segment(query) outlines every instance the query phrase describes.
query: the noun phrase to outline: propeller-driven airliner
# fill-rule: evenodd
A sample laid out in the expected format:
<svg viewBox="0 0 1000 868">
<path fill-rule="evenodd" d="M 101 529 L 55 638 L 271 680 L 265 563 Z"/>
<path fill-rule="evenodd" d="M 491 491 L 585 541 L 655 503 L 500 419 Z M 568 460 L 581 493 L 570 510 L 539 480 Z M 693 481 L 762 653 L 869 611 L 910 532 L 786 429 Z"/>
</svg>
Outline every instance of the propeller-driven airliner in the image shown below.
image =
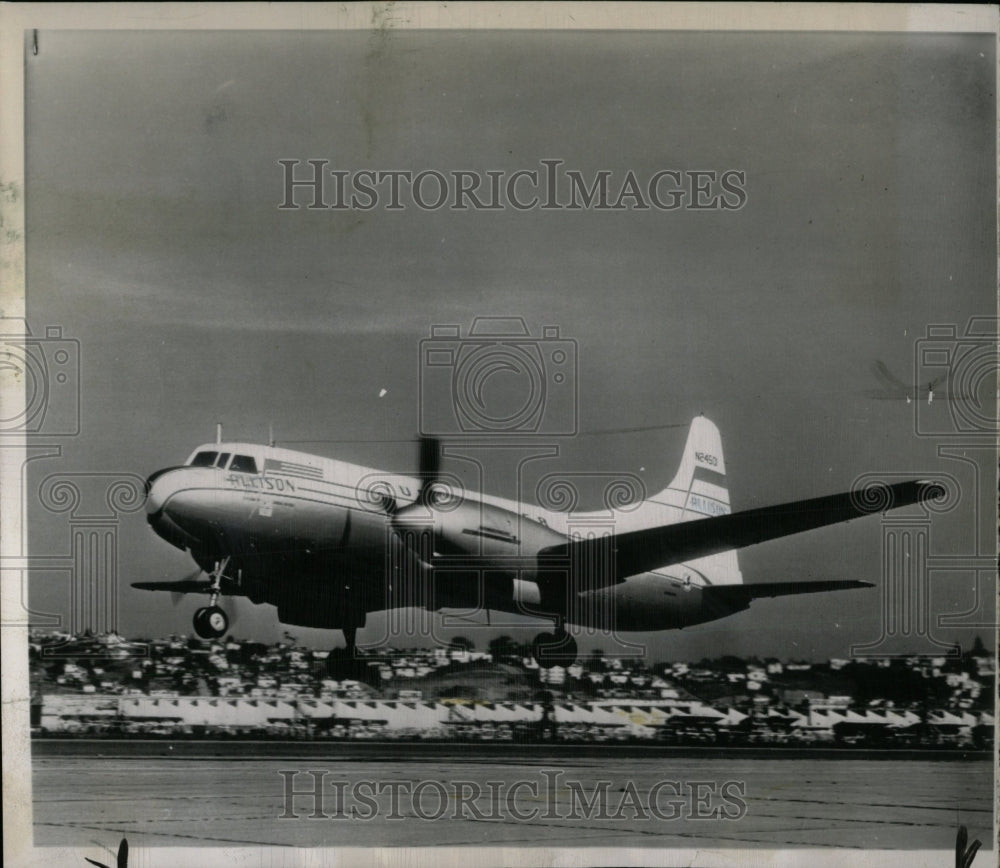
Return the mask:
<svg viewBox="0 0 1000 868">
<path fill-rule="evenodd" d="M 605 628 L 621 632 L 675 629 L 719 619 L 746 609 L 757 598 L 871 587 L 869 582 L 853 579 L 744 583 L 736 551 L 749 545 L 944 496 L 939 483 L 913 480 L 732 513 L 719 429 L 704 416 L 693 420 L 674 481 L 655 496 L 594 513 L 567 513 L 464 490 L 441 476 L 441 445 L 434 439 L 421 439 L 419 473 L 401 475 L 278 447 L 239 442 L 215 442 L 197 447 L 184 464 L 155 471 L 146 482 L 148 523 L 159 537 L 189 553 L 206 578 L 133 583 L 139 589 L 208 595 L 209 603 L 194 614 L 194 631 L 204 639 L 220 638 L 228 631 L 229 620 L 219 601 L 225 596 L 244 596 L 255 604 L 272 604 L 283 624 L 342 630 L 350 654 L 369 613 L 405 607 L 509 612 L 541 619 L 555 625 L 531 643 L 540 666 L 575 659 L 577 646 L 566 626 Z"/>
</svg>

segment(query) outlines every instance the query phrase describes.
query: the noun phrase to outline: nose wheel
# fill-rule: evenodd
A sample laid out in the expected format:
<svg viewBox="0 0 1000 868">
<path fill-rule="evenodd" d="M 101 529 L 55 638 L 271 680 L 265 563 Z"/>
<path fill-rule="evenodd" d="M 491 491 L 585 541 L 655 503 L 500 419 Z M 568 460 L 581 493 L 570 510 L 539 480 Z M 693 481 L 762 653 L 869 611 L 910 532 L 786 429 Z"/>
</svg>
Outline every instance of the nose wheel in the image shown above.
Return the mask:
<svg viewBox="0 0 1000 868">
<path fill-rule="evenodd" d="M 532 655 L 539 666 L 546 669 L 558 666 L 568 667 L 574 663 L 577 658 L 578 650 L 576 640 L 561 628 L 552 633 L 547 632 L 537 635 L 532 642 Z"/>
<path fill-rule="evenodd" d="M 198 636 L 207 640 L 220 638 L 228 631 L 229 625 L 228 617 L 222 608 L 217 605 L 221 592 L 221 582 L 230 559 L 226 557 L 222 561 L 216 562 L 214 570 L 210 573 L 210 606 L 199 608 L 194 615 L 193 622 L 194 629 Z"/>
<path fill-rule="evenodd" d="M 193 624 L 195 632 L 203 639 L 219 639 L 228 631 L 229 621 L 223 609 L 215 605 L 199 608 L 194 615 Z"/>
</svg>

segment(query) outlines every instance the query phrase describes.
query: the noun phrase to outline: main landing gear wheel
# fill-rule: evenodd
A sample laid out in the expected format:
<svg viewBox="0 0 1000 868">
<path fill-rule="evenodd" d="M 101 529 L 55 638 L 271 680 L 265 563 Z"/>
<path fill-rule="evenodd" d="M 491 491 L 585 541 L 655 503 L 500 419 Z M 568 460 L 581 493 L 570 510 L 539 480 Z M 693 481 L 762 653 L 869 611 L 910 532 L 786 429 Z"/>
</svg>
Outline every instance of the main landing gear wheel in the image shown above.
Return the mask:
<svg viewBox="0 0 1000 868">
<path fill-rule="evenodd" d="M 220 607 L 214 605 L 198 609 L 194 616 L 193 623 L 196 634 L 203 639 L 219 639 L 227 632 L 229 625 L 228 618 L 225 613 Z"/>
<path fill-rule="evenodd" d="M 532 655 L 540 667 L 548 669 L 557 666 L 567 667 L 576 661 L 578 651 L 576 642 L 573 637 L 561 630 L 554 633 L 542 633 L 536 636 L 532 642 Z"/>
</svg>

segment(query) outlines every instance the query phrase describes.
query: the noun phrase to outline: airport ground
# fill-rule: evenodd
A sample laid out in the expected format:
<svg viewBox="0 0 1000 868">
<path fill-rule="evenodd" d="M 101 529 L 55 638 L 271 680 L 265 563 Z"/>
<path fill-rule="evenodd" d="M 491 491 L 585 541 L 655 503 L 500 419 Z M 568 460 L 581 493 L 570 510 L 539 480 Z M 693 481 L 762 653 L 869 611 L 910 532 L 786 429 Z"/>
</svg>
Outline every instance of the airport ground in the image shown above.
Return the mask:
<svg viewBox="0 0 1000 868">
<path fill-rule="evenodd" d="M 821 757 L 794 752 L 623 750 L 601 746 L 590 751 L 447 745 L 441 750 L 379 745 L 334 745 L 72 741 L 33 745 L 34 826 L 36 846 L 81 846 L 126 835 L 132 847 L 223 846 L 493 846 L 711 848 L 771 848 L 952 849 L 959 824 L 985 842 L 992 841 L 993 770 L 991 757 L 947 752 L 930 753 L 835 752 Z M 318 785 L 324 797 L 319 805 L 311 793 Z M 289 789 L 309 792 L 289 798 Z"/>
</svg>

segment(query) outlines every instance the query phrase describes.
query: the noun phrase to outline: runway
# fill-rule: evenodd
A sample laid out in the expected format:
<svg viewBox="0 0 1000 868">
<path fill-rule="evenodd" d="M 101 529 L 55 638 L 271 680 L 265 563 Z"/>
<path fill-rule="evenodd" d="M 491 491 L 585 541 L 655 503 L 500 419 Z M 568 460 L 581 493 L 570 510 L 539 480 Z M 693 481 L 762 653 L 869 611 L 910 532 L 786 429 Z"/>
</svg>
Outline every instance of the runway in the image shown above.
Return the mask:
<svg viewBox="0 0 1000 868">
<path fill-rule="evenodd" d="M 36 846 L 80 846 L 125 835 L 133 847 L 200 846 L 545 846 L 549 847 L 764 848 L 835 847 L 870 849 L 953 849 L 958 824 L 967 825 L 970 836 L 991 841 L 992 769 L 989 760 L 748 758 L 657 756 L 524 757 L 515 748 L 500 755 L 483 756 L 458 744 L 445 756 L 378 758 L 375 744 L 371 756 L 285 756 L 280 758 L 133 756 L 35 756 L 33 763 L 34 830 Z"/>
</svg>

